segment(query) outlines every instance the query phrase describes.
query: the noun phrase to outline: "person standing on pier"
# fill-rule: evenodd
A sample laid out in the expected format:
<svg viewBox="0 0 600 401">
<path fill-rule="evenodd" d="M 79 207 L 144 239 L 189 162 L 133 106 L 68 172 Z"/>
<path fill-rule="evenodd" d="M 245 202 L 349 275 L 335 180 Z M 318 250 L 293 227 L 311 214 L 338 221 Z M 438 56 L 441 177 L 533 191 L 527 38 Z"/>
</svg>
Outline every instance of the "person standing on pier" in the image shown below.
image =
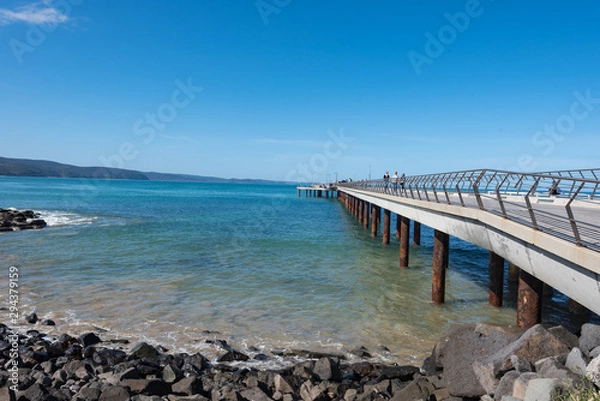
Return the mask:
<svg viewBox="0 0 600 401">
<path fill-rule="evenodd" d="M 392 183 L 395 195 L 396 193 L 397 195 L 398 185 L 398 181 L 399 179 L 397 171 L 396 171 L 392 177 Z"/>
<path fill-rule="evenodd" d="M 405 187 L 405 183 L 406 177 L 405 179 L 405 174 L 403 173 L 399 180 L 401 189 L 401 191 L 404 191 Z"/>
<path fill-rule="evenodd" d="M 383 178 L 384 182 L 384 192 L 386 193 L 388 192 L 389 182 L 390 176 L 388 171 L 386 171 Z"/>
</svg>

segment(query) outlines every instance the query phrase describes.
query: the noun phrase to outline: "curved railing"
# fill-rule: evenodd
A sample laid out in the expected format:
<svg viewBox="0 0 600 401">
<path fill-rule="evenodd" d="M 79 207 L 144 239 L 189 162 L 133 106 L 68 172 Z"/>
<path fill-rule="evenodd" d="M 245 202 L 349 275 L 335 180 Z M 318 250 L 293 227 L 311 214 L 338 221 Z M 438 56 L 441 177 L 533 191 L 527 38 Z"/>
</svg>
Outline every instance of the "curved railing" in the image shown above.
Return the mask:
<svg viewBox="0 0 600 401">
<path fill-rule="evenodd" d="M 339 187 L 355 188 L 395 196 L 429 202 L 442 203 L 480 209 L 572 242 L 579 246 L 583 246 L 600 252 L 600 169 L 571 170 L 537 173 L 523 173 L 484 169 L 412 176 L 408 176 L 396 183 L 394 179 L 367 180 L 337 183 Z"/>
</svg>

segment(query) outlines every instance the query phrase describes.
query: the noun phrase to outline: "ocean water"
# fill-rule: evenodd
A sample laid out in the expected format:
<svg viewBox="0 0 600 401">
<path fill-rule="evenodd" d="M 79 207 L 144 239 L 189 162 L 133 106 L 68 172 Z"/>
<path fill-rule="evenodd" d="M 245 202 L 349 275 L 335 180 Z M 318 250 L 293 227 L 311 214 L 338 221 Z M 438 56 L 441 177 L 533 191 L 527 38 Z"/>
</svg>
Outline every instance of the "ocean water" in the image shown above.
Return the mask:
<svg viewBox="0 0 600 401">
<path fill-rule="evenodd" d="M 454 323 L 489 322 L 508 325 L 515 323 L 515 287 L 506 283 L 504 308 L 487 306 L 487 251 L 452 237 L 445 305 L 431 304 L 431 275 L 432 231 L 423 226 L 421 247 L 411 245 L 409 269 L 398 268 L 398 240 L 386 246 L 362 227 L 336 199 L 298 197 L 294 185 L 274 185 L 125 181 L 1 177 L 0 182 L 0 207 L 37 210 L 49 224 L 48 228 L 0 234 L 0 264 L 2 268 L 0 306 L 8 306 L 8 270 L 11 265 L 19 269 L 19 310 L 22 316 L 34 311 L 42 318 L 52 318 L 58 326 L 43 326 L 42 331 L 52 334 L 98 331 L 103 339 L 128 339 L 133 343 L 143 340 L 162 345 L 172 351 L 201 352 L 212 358 L 220 352 L 209 340 L 224 339 L 236 349 L 251 354 L 291 348 L 340 353 L 353 360 L 351 350 L 364 345 L 377 361 L 420 364 L 440 336 Z M 578 324 L 569 318 L 563 296 L 555 293 L 543 313 L 546 324 Z M 10 324 L 9 313 L 4 309 L 1 321 Z M 270 364 L 286 361 L 270 360 Z"/>
</svg>

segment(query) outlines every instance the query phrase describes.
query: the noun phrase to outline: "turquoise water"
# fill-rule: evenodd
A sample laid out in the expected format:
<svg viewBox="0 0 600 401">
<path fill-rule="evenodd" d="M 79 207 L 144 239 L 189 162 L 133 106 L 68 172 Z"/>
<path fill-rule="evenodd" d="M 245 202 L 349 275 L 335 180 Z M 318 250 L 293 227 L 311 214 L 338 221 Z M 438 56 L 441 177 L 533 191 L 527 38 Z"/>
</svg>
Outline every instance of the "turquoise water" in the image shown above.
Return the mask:
<svg viewBox="0 0 600 401">
<path fill-rule="evenodd" d="M 17 266 L 20 274 L 20 311 L 56 320 L 56 328 L 43 328 L 49 334 L 64 332 L 75 334 L 100 329 L 104 338 L 126 338 L 162 344 L 171 350 L 213 352 L 206 340 L 225 339 L 235 347 L 249 353 L 282 348 L 300 348 L 318 351 L 344 352 L 365 345 L 378 360 L 418 363 L 429 353 L 436 340 L 451 324 L 484 321 L 511 325 L 515 320 L 514 306 L 507 298 L 507 307 L 494 308 L 487 305 L 487 252 L 467 243 L 452 238 L 445 306 L 431 305 L 431 230 L 423 226 L 421 247 L 411 246 L 410 268 L 398 269 L 398 244 L 394 238 L 388 247 L 369 235 L 336 199 L 299 197 L 292 185 L 268 185 L 90 180 L 0 177 L 0 207 L 38 210 L 50 225 L 45 229 L 0 234 L 0 263 L 3 267 L 2 288 L 6 288 L 9 266 Z M 546 319 L 564 320 L 562 309 L 552 302 Z M 7 304 L 6 290 L 0 296 L 1 304 Z M 506 284 L 506 298 L 515 289 Z"/>
</svg>

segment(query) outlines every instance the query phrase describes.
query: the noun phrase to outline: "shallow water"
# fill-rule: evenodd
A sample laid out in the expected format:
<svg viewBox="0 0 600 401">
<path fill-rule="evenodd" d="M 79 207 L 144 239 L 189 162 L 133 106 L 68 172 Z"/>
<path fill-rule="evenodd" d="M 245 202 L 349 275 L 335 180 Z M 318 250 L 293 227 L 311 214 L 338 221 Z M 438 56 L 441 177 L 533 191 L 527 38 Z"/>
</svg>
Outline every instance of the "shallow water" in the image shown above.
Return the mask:
<svg viewBox="0 0 600 401">
<path fill-rule="evenodd" d="M 76 334 L 99 329 L 103 338 L 127 338 L 161 344 L 174 351 L 201 351 L 209 355 L 219 352 L 204 340 L 224 339 L 237 348 L 251 353 L 281 348 L 300 348 L 318 351 L 343 352 L 365 345 L 377 360 L 419 364 L 443 332 L 452 324 L 485 321 L 507 325 L 515 323 L 514 288 L 506 284 L 506 307 L 496 309 L 487 305 L 487 251 L 452 237 L 445 305 L 431 305 L 431 275 L 432 231 L 423 226 L 421 247 L 411 246 L 409 269 L 398 268 L 398 244 L 394 238 L 388 247 L 364 230 L 336 199 L 298 197 L 294 185 L 272 185 L 155 182 L 30 178 L 0 178 L 0 206 L 39 210 L 50 226 L 42 230 L 0 234 L 0 263 L 4 271 L 0 285 L 7 288 L 9 266 L 18 266 L 20 291 L 19 308 L 23 315 L 35 310 L 41 318 L 52 318 L 58 324 L 54 329 L 43 327 L 44 332 Z M 543 316 L 547 324 L 570 322 L 562 295 L 556 293 Z M 8 292 L 1 292 L 0 302 L 7 306 Z M 10 322 L 6 312 L 3 321 Z"/>
</svg>

